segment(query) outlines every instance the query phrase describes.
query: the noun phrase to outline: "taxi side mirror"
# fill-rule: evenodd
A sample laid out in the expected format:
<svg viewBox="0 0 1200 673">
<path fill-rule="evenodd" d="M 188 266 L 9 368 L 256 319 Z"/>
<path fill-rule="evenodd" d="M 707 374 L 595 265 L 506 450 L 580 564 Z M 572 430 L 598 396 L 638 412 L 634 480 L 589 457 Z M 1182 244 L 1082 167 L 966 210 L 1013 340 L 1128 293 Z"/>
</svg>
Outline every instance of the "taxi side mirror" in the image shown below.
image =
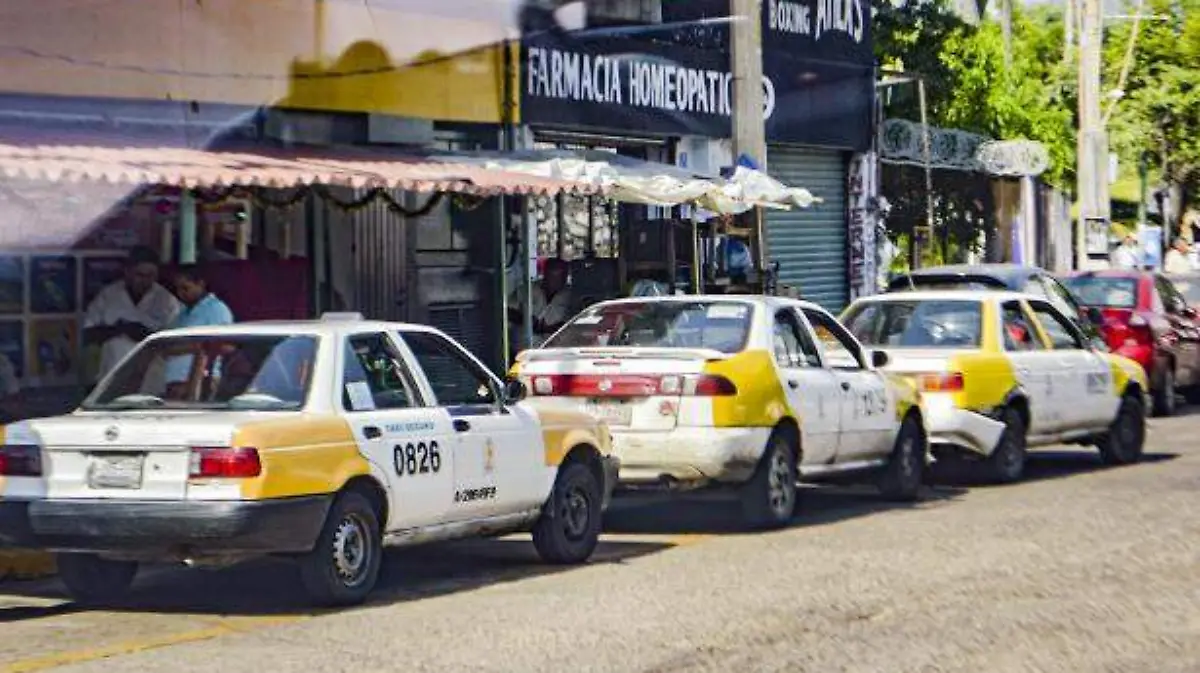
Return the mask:
<svg viewBox="0 0 1200 673">
<path fill-rule="evenodd" d="M 505 382 L 503 391 L 504 401 L 505 404 L 513 404 L 522 400 L 527 396 L 527 389 L 524 383 L 518 379 L 510 379 Z"/>
<path fill-rule="evenodd" d="M 1086 316 L 1091 323 L 1097 327 L 1104 327 L 1105 321 L 1102 311 L 1098 308 L 1093 306 L 1086 309 Z"/>
<path fill-rule="evenodd" d="M 890 357 L 885 351 L 879 350 L 873 350 L 871 354 L 872 367 L 877 368 L 882 368 L 886 366 L 890 363 Z"/>
</svg>

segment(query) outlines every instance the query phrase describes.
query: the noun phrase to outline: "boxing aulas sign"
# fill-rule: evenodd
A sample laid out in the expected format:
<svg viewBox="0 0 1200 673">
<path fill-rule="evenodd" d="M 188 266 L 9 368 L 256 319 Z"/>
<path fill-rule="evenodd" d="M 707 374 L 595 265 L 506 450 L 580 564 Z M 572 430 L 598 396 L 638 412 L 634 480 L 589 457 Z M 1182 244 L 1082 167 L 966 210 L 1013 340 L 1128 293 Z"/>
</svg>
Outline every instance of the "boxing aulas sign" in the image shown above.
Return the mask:
<svg viewBox="0 0 1200 673">
<path fill-rule="evenodd" d="M 730 136 L 733 101 L 727 37 L 719 35 L 701 48 L 685 37 L 668 42 L 624 37 L 589 37 L 586 33 L 542 33 L 523 42 L 521 119 L 524 123 L 605 130 L 724 137 Z M 836 146 L 854 150 L 866 144 L 869 134 L 873 81 L 869 13 L 862 0 L 808 0 L 804 2 L 764 1 L 763 30 L 764 52 L 764 116 L 769 140 Z M 685 4 L 690 14 L 663 20 L 684 21 L 705 18 L 708 3 L 715 17 L 726 1 L 693 0 Z"/>
</svg>

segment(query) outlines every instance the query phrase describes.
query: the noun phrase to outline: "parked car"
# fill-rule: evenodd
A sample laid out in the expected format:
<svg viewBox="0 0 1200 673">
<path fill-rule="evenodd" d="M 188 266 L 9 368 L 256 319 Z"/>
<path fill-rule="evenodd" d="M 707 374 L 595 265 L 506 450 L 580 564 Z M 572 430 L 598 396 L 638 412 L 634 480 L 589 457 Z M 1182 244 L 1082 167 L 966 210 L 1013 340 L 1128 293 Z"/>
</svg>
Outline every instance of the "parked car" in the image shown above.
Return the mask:
<svg viewBox="0 0 1200 673">
<path fill-rule="evenodd" d="M 797 481 L 868 472 L 877 474 L 877 485 L 886 496 L 906 501 L 917 497 L 928 455 L 923 412 L 912 384 L 878 370 L 887 357 L 864 349 L 832 315 L 810 302 L 766 296 L 670 296 L 611 300 L 588 307 L 538 348 L 522 352 L 510 373 L 524 383 L 533 398 L 555 408 L 585 411 L 605 420 L 612 431 L 613 452 L 620 460 L 619 485 L 632 488 L 730 488 L 739 491 L 746 518 L 755 527 L 781 526 L 792 518 L 797 502 Z"/>
<path fill-rule="evenodd" d="M 1090 310 L 1054 275 L 1039 267 L 1005 263 L 993 263 L 973 265 L 952 265 L 928 267 L 895 277 L 888 283 L 888 291 L 898 291 L 915 289 L 997 289 L 1029 294 L 1046 299 L 1070 319 L 1092 344 L 1104 350 L 1108 348 L 1100 329 L 1103 321 L 1098 312 Z"/>
<path fill-rule="evenodd" d="M 592 555 L 616 472 L 607 431 L 595 418 L 565 410 L 536 410 L 524 400 L 520 382 L 504 385 L 475 358 L 445 334 L 425 326 L 365 321 L 355 314 L 304 322 L 254 323 L 164 331 L 146 339 L 105 378 L 74 413 L 8 425 L 0 457 L 0 542 L 58 552 L 58 572 L 70 593 L 80 601 L 109 601 L 126 591 L 142 562 L 175 561 L 221 565 L 265 554 L 296 558 L 305 588 L 317 604 L 342 605 L 361 602 L 376 583 L 384 546 L 531 529 L 536 550 L 549 563 L 579 563 Z M 178 357 L 191 367 L 179 393 L 167 394 L 162 364 Z"/>
<path fill-rule="evenodd" d="M 1200 271 L 1195 273 L 1173 274 L 1168 273 L 1164 274 L 1181 294 L 1189 307 L 1200 307 Z"/>
<path fill-rule="evenodd" d="M 991 482 L 1010 483 L 1022 478 L 1028 448 L 1064 442 L 1094 444 L 1107 464 L 1127 464 L 1141 459 L 1145 432 L 1145 374 L 1138 364 L 1123 356 L 1092 350 L 1073 322 L 1047 300 L 1030 295 L 996 290 L 952 290 L 889 293 L 856 299 L 841 317 L 856 338 L 870 348 L 883 349 L 889 354 L 888 370 L 910 377 L 920 390 L 935 456 L 956 456 L 981 461 Z"/>
<path fill-rule="evenodd" d="M 1200 331 L 1197 324 L 1197 314 L 1172 282 L 1160 273 L 1131 270 L 1078 271 L 1064 280 L 1086 305 L 1099 309 L 1104 319 L 1102 330 L 1110 349 L 1138 362 L 1149 375 L 1155 415 L 1166 416 L 1173 414 L 1176 408 L 1176 392 L 1183 392 L 1190 402 L 1200 402 Z"/>
</svg>

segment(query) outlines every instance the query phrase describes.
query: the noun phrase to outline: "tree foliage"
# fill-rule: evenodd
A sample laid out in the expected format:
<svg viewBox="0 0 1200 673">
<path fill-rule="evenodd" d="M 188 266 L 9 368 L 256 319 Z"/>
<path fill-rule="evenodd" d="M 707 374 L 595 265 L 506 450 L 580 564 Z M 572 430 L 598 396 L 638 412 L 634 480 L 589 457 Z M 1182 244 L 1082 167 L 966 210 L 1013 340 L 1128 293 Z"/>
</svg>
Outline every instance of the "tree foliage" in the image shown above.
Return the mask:
<svg viewBox="0 0 1200 673">
<path fill-rule="evenodd" d="M 1149 0 L 1141 12 L 1170 18 L 1165 21 L 1145 21 L 1141 23 L 1127 80 L 1123 86 L 1124 96 L 1117 104 L 1110 122 L 1113 147 L 1128 165 L 1135 165 L 1144 152 L 1151 166 L 1160 167 L 1163 181 L 1184 187 L 1185 196 L 1200 194 L 1200 0 Z M 1109 31 L 1105 39 L 1105 90 L 1114 90 L 1118 85 L 1132 26 L 1127 21 Z"/>
<path fill-rule="evenodd" d="M 965 23 L 952 12 L 945 0 L 897 4 L 884 0 L 876 0 L 874 25 L 877 57 L 885 65 L 921 75 L 926 82 L 929 120 L 932 125 L 975 132 L 997 139 L 1028 139 L 1043 143 L 1049 150 L 1052 164 L 1043 178 L 1054 185 L 1067 186 L 1073 178 L 1075 149 L 1074 116 L 1074 83 L 1062 52 L 1063 28 L 1060 11 L 1050 6 L 1027 11 L 1014 7 L 1011 66 L 1006 68 L 1002 29 L 995 21 L 985 21 L 976 26 Z M 916 119 L 919 113 L 913 96 L 905 96 L 889 110 L 889 115 Z"/>
</svg>

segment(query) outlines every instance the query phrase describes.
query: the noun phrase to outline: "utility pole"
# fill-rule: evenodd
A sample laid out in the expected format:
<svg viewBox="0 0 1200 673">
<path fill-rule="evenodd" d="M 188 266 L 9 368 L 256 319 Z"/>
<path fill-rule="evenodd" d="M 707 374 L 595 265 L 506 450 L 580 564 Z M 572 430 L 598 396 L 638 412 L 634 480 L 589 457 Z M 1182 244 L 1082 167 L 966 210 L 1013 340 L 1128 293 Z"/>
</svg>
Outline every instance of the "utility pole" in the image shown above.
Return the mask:
<svg viewBox="0 0 1200 673">
<path fill-rule="evenodd" d="M 1101 84 L 1102 12 L 1100 0 L 1080 0 L 1079 65 L 1078 104 L 1079 128 L 1078 132 L 1077 187 L 1079 203 L 1079 224 L 1076 234 L 1076 256 L 1077 268 L 1086 268 L 1088 258 L 1086 246 L 1088 224 L 1094 221 L 1103 223 L 1106 235 L 1110 217 L 1109 186 L 1107 165 L 1108 147 L 1107 136 L 1101 112 L 1100 88 Z"/>
<path fill-rule="evenodd" d="M 735 162 L 743 154 L 753 159 L 764 173 L 767 169 L 764 110 L 762 38 L 762 0 L 730 0 L 730 14 L 733 19 L 731 30 L 731 46 L 733 102 L 733 153 Z M 766 272 L 768 255 L 761 209 L 755 209 L 755 246 L 759 268 Z"/>
</svg>

